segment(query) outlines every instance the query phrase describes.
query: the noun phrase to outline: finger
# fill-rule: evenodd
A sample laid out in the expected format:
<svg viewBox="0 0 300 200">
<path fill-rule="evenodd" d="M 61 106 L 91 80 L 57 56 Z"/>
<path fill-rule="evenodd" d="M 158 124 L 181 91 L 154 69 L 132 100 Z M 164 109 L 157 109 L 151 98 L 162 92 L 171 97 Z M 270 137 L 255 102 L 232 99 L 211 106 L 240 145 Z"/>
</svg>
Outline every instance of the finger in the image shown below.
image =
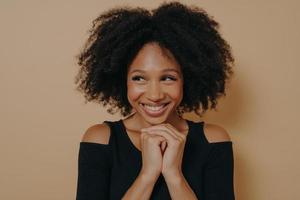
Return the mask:
<svg viewBox="0 0 300 200">
<path fill-rule="evenodd" d="M 162 151 L 163 152 L 164 152 L 167 144 L 166 140 L 167 139 L 159 135 L 155 134 L 150 134 L 150 133 L 146 131 L 142 131 L 143 136 L 144 135 L 148 135 L 146 136 L 147 138 L 152 137 L 159 138 L 159 139 L 158 143 L 160 144 Z"/>
<path fill-rule="evenodd" d="M 142 133 L 141 133 L 145 139 L 151 138 L 150 137 L 155 139 L 159 139 L 159 141 L 162 141 L 166 139 L 162 136 L 157 134 L 153 134 L 152 132 L 152 134 L 148 131 L 142 131 Z"/>
<path fill-rule="evenodd" d="M 176 134 L 183 139 L 187 136 L 178 131 L 175 127 L 168 123 L 166 123 L 165 126 L 166 127 L 172 131 Z"/>
<path fill-rule="evenodd" d="M 145 132 L 149 131 L 154 130 L 152 131 L 157 130 L 162 131 L 166 131 L 173 137 L 175 138 L 173 139 L 181 139 L 177 137 L 180 137 L 176 135 L 178 134 L 176 134 L 167 129 L 164 125 L 160 124 L 161 125 L 157 125 L 146 128 L 141 129 L 142 132 L 147 131 Z"/>
<path fill-rule="evenodd" d="M 170 130 L 170 129 L 164 126 L 159 126 L 153 127 L 153 126 L 146 129 L 148 130 L 155 130 L 164 131 L 166 132 L 175 138 L 179 140 L 183 139 L 183 137 L 177 133 L 176 133 L 177 131 Z"/>
<path fill-rule="evenodd" d="M 151 135 L 153 134 L 149 134 L 149 138 L 150 137 L 160 142 L 162 142 L 166 140 L 163 136 L 157 135 L 155 134 Z"/>
<path fill-rule="evenodd" d="M 172 135 L 168 133 L 164 130 L 159 130 L 155 129 L 157 130 L 148 130 L 148 133 L 153 135 L 154 134 L 155 134 L 165 137 L 168 142 L 177 141 L 179 141 L 180 138 L 175 137 Z"/>
<path fill-rule="evenodd" d="M 159 135 L 151 135 L 149 134 L 148 140 L 154 143 L 159 146 L 164 140 L 165 142 L 165 138 Z"/>
<path fill-rule="evenodd" d="M 142 132 L 140 136 L 141 147 L 143 150 L 144 146 L 145 137 L 149 137 L 145 135 L 148 135 L 144 132 Z"/>
<path fill-rule="evenodd" d="M 150 137 L 152 136 L 149 134 L 146 133 L 148 132 L 142 132 L 140 138 L 141 136 L 140 140 L 141 138 L 141 143 L 142 147 L 143 147 L 145 143 L 149 138 Z"/>
</svg>

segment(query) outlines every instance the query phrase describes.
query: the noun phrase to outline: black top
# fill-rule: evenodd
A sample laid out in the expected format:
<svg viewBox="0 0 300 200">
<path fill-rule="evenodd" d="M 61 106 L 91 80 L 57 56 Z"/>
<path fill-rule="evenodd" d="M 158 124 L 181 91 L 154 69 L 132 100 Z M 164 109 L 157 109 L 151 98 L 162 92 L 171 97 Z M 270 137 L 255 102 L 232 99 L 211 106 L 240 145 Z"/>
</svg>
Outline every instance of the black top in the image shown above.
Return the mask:
<svg viewBox="0 0 300 200">
<path fill-rule="evenodd" d="M 78 175 L 76 200 L 103 200 L 107 199 L 116 200 L 120 200 L 131 186 L 137 177 L 142 166 L 142 158 L 141 151 L 135 147 L 128 135 L 122 120 L 117 121 L 103 121 L 110 126 L 111 133 L 108 144 L 103 144 L 87 142 L 80 142 L 78 161 Z M 189 126 L 182 163 L 182 173 L 199 200 L 235 200 L 234 192 L 233 175 L 234 164 L 232 142 L 228 141 L 209 143 L 204 134 L 203 129 L 204 121 L 200 122 L 195 122 L 186 120 Z M 150 199 L 165 200 L 171 199 L 164 177 L 161 174 L 154 186 Z"/>
</svg>

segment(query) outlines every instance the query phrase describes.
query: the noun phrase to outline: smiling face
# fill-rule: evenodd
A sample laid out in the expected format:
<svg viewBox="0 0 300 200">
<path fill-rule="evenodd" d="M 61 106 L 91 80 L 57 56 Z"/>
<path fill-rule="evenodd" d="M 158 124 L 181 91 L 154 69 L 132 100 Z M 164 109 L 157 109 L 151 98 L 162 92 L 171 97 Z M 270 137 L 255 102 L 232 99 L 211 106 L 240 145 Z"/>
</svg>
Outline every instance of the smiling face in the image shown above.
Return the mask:
<svg viewBox="0 0 300 200">
<path fill-rule="evenodd" d="M 140 118 L 148 124 L 157 124 L 166 123 L 170 121 L 177 121 L 174 119 L 179 118 L 176 112 L 176 108 L 181 102 L 183 95 L 183 79 L 181 70 L 179 65 L 171 53 L 167 51 L 168 55 L 155 43 L 146 43 L 138 53 L 128 68 L 127 79 L 127 97 L 129 102 Z"/>
</svg>

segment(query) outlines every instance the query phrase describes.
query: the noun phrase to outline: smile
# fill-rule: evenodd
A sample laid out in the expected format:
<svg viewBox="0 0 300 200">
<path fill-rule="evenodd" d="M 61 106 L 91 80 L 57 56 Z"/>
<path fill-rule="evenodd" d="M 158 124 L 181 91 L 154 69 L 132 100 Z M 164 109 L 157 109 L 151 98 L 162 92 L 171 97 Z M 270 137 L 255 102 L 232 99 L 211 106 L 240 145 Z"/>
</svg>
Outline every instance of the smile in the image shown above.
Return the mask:
<svg viewBox="0 0 300 200">
<path fill-rule="evenodd" d="M 141 106 L 146 114 L 150 116 L 155 117 L 159 116 L 166 110 L 167 106 L 169 103 L 164 104 L 157 106 L 153 106 L 146 104 L 140 103 Z"/>
</svg>

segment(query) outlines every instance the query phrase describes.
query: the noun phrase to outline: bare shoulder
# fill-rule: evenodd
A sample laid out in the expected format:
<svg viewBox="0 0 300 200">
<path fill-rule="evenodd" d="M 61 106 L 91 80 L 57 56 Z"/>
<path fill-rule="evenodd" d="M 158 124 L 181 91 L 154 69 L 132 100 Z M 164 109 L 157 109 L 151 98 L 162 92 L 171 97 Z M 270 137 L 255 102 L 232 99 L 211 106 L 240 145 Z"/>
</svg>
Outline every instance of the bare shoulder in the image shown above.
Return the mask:
<svg viewBox="0 0 300 200">
<path fill-rule="evenodd" d="M 231 141 L 230 135 L 229 134 L 224 128 L 220 126 L 215 124 L 205 123 L 204 124 L 204 132 L 205 136 L 209 142 L 209 143 L 222 142 L 227 141 Z"/>
<path fill-rule="evenodd" d="M 84 142 L 90 142 L 94 143 L 107 144 L 109 143 L 110 133 L 110 126 L 105 123 L 101 123 L 103 124 L 97 124 L 93 125 L 86 130 L 82 137 L 81 141 Z"/>
</svg>

